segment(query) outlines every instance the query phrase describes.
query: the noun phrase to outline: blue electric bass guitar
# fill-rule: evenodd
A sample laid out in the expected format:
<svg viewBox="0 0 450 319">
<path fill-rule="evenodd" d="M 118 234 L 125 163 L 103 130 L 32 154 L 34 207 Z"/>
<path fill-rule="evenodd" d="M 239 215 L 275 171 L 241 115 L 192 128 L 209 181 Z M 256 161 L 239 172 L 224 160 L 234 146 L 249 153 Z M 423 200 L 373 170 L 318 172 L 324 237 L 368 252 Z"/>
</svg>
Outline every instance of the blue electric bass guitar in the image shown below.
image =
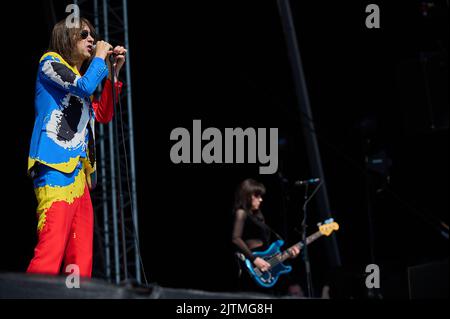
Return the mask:
<svg viewBox="0 0 450 319">
<path fill-rule="evenodd" d="M 253 255 L 262 258 L 271 265 L 268 271 L 261 271 L 247 258 L 241 256 L 241 260 L 244 261 L 245 266 L 244 266 L 254 280 L 262 287 L 269 288 L 275 285 L 280 275 L 288 273 L 292 270 L 292 266 L 288 266 L 282 263 L 291 256 L 290 249 L 296 246 L 301 250 L 303 246 L 303 242 L 300 242 L 281 252 L 280 249 L 284 242 L 283 240 L 278 240 L 273 243 L 270 246 L 267 250 L 260 252 L 254 252 Z M 319 222 L 318 226 L 319 230 L 306 238 L 306 244 L 308 245 L 323 235 L 328 236 L 334 231 L 339 230 L 339 225 L 332 219 L 328 219 L 323 224 Z"/>
</svg>

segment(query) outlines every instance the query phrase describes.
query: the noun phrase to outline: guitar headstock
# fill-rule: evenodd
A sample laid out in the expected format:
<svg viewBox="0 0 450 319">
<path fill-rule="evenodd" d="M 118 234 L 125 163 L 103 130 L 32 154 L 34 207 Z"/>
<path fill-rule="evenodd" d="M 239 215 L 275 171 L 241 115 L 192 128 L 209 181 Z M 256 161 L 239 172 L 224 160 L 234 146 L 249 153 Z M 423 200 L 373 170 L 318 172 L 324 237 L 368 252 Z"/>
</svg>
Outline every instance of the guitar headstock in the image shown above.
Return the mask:
<svg viewBox="0 0 450 319">
<path fill-rule="evenodd" d="M 319 230 L 322 234 L 322 235 L 329 236 L 333 231 L 337 231 L 339 228 L 339 226 L 337 222 L 334 222 L 334 219 L 330 218 L 330 219 L 324 221 L 324 223 L 320 223 L 318 224 Z"/>
</svg>

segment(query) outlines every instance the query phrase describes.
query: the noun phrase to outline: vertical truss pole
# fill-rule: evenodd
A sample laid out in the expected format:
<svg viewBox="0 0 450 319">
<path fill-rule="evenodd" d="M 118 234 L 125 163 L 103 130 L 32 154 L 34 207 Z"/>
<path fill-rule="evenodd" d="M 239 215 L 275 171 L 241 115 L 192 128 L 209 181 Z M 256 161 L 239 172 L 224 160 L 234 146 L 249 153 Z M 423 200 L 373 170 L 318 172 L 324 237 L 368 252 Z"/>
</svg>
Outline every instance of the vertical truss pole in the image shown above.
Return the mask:
<svg viewBox="0 0 450 319">
<path fill-rule="evenodd" d="M 128 128 L 130 152 L 131 182 L 131 199 L 132 207 L 133 229 L 136 240 L 134 240 L 135 250 L 135 259 L 136 279 L 138 283 L 141 283 L 141 273 L 139 253 L 139 244 L 138 237 L 139 239 L 138 224 L 137 203 L 136 180 L 135 155 L 134 142 L 133 117 L 132 108 L 132 98 L 131 75 L 130 56 L 128 20 L 128 15 L 127 0 L 123 0 L 123 10 L 124 32 L 124 44 L 127 51 L 128 60 L 125 64 L 126 70 L 126 80 L 127 84 L 126 88 L 127 94 L 128 120 Z"/>
<path fill-rule="evenodd" d="M 114 141 L 114 137 L 113 122 L 108 123 L 109 137 L 110 163 L 111 187 L 111 200 L 113 223 L 114 247 L 115 273 L 115 279 L 116 283 L 120 283 L 120 273 L 119 250 L 119 245 L 118 222 L 118 217 L 116 189 L 116 174 L 115 169 L 116 167 L 114 155 L 115 154 Z M 108 21 L 108 0 L 103 0 L 103 4 L 104 32 L 105 41 L 109 42 Z"/>
<path fill-rule="evenodd" d="M 103 223 L 105 258 L 105 274 L 108 281 L 112 281 L 111 272 L 111 262 L 110 249 L 109 232 L 108 203 L 106 171 L 105 150 L 105 132 L 104 127 L 101 123 L 99 126 L 100 140 L 101 164 L 101 177 L 102 197 Z M 99 34 L 99 19 L 98 0 L 94 0 L 94 18 L 96 33 Z"/>
</svg>

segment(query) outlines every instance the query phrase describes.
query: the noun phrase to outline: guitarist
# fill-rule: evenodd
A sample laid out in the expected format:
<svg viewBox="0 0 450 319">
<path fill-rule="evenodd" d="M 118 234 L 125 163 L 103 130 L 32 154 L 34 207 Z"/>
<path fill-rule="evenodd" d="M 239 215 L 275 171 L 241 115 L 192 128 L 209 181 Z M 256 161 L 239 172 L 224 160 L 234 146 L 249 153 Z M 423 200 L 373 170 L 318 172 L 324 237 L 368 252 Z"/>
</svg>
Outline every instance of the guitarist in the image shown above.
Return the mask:
<svg viewBox="0 0 450 319">
<path fill-rule="evenodd" d="M 238 252 L 242 254 L 251 261 L 257 267 L 262 271 L 267 271 L 271 265 L 260 257 L 254 257 L 252 251 L 265 250 L 270 243 L 271 229 L 266 225 L 264 217 L 260 209 L 262 198 L 266 191 L 264 185 L 252 179 L 246 179 L 240 185 L 236 191 L 235 195 L 234 216 L 234 222 L 232 236 L 232 242 L 236 245 Z M 253 282 L 247 272 L 243 272 L 246 277 L 245 281 L 247 282 L 243 288 L 246 290 L 261 290 L 259 286 Z M 295 247 L 290 250 L 291 258 L 296 257 L 299 253 L 299 249 Z M 263 292 L 267 292 L 266 288 Z"/>
</svg>

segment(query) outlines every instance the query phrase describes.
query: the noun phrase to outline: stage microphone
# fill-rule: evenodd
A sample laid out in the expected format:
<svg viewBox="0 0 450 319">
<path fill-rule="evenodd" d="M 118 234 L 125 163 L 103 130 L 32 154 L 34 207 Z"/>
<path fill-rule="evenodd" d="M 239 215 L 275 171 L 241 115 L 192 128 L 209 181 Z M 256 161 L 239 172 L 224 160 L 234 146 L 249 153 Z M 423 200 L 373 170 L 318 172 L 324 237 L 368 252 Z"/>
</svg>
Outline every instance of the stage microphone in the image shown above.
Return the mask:
<svg viewBox="0 0 450 319">
<path fill-rule="evenodd" d="M 320 178 L 312 178 L 314 179 L 303 180 L 295 181 L 294 185 L 296 186 L 309 185 L 316 184 L 320 182 Z"/>
<path fill-rule="evenodd" d="M 92 51 L 95 51 L 96 47 L 96 44 L 93 44 L 92 47 Z M 109 56 L 114 55 L 114 56 L 118 55 L 118 54 L 114 52 Z M 111 51 L 114 49 L 112 45 L 110 48 L 110 52 Z"/>
<path fill-rule="evenodd" d="M 112 63 L 116 62 L 115 61 L 115 57 L 117 56 L 117 54 L 113 52 L 113 53 L 108 56 L 109 61 Z M 92 51 L 95 52 L 96 46 L 96 44 L 93 44 L 92 47 Z M 113 48 L 111 45 L 110 50 L 113 50 Z"/>
</svg>

